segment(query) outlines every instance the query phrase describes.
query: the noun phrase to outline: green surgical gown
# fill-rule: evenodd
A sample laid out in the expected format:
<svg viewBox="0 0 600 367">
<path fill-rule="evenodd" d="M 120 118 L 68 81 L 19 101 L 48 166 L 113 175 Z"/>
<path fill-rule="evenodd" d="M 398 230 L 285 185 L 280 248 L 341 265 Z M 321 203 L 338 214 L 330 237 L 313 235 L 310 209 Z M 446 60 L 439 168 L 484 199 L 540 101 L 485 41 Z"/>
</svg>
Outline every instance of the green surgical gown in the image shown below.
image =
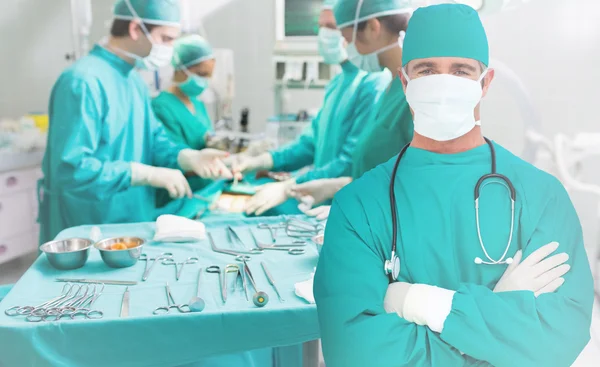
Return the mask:
<svg viewBox="0 0 600 367">
<path fill-rule="evenodd" d="M 377 99 L 381 96 L 390 80 L 389 73 L 367 73 L 360 70 L 350 62 L 344 62 L 342 66 L 342 72 L 335 77 L 327 87 L 322 108 L 317 116 L 313 121 L 308 133 L 303 134 L 294 142 L 279 150 L 271 152 L 274 164 L 274 171 L 294 171 L 306 166 L 313 164 L 313 169 L 298 177 L 296 181 L 300 183 L 323 178 L 334 178 L 351 175 L 352 169 L 352 158 L 358 141 L 365 132 L 365 127 L 376 106 Z"/>
<path fill-rule="evenodd" d="M 199 150 L 206 148 L 205 134 L 213 131 L 212 124 L 203 102 L 196 99 L 191 99 L 195 109 L 195 115 L 190 111 L 176 95 L 166 91 L 164 91 L 152 101 L 152 106 L 157 118 L 161 121 L 172 140 L 178 143 L 184 144 L 194 149 Z M 194 192 L 201 190 L 213 181 L 197 177 L 189 177 L 188 181 L 191 187 Z M 166 190 L 161 189 L 157 191 L 157 206 L 162 207 L 172 200 Z"/>
<path fill-rule="evenodd" d="M 378 100 L 378 104 L 370 120 L 365 124 L 364 131 L 354 151 L 352 177 L 356 179 L 368 171 L 385 162 L 395 155 L 399 153 L 402 148 L 412 140 L 413 132 L 413 119 L 402 86 L 400 78 L 394 77 L 384 95 Z"/>
<path fill-rule="evenodd" d="M 61 230 L 78 225 L 154 221 L 155 199 L 155 189 L 148 187 L 131 187 L 131 161 L 161 167 L 178 168 L 177 155 L 186 146 L 173 143 L 152 111 L 149 90 L 138 72 L 127 62 L 100 46 L 96 46 L 89 55 L 82 58 L 62 73 L 52 90 L 49 106 L 49 119 L 48 142 L 42 166 L 44 178 L 40 181 L 39 202 L 40 241 L 45 242 L 54 238 Z"/>
<path fill-rule="evenodd" d="M 401 262 L 399 281 L 432 285 L 455 291 L 452 307 L 441 334 L 406 321 L 394 313 L 387 314 L 384 309 L 384 298 L 389 282 L 384 270 L 384 261 L 390 258 L 392 230 L 389 187 L 394 160 L 379 166 L 339 192 L 335 197 L 326 228 L 325 241 L 317 268 L 314 286 L 325 360 L 328 367 L 379 366 L 488 366 L 505 367 L 570 366 L 588 342 L 594 297 L 592 276 L 584 247 L 580 222 L 566 191 L 557 179 L 525 162 L 496 144 L 498 171 L 512 181 L 516 190 L 515 229 L 508 253 L 511 257 L 521 248 L 525 257 L 552 240 L 560 243 L 558 251 L 569 254 L 570 272 L 564 276 L 565 282 L 556 292 L 535 297 L 532 292 L 524 291 L 496 293 L 492 290 L 508 265 L 478 265 L 473 262 L 476 257 L 485 257 L 479 244 L 475 222 L 474 187 L 479 177 L 490 172 L 490 152 L 487 144 L 462 153 L 443 155 L 410 147 L 400 164 L 395 185 L 399 229 L 397 253 Z M 488 184 L 482 189 L 480 201 L 481 235 L 491 258 L 500 258 L 507 244 L 510 230 L 510 202 L 506 188 L 498 184 Z"/>
</svg>

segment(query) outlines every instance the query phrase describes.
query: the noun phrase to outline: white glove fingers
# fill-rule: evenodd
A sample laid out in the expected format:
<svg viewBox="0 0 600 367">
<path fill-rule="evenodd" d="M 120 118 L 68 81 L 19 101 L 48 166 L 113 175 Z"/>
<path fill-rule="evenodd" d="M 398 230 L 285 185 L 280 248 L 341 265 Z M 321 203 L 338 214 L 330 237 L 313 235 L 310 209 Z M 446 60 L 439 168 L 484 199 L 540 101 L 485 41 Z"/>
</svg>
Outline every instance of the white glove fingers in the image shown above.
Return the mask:
<svg viewBox="0 0 600 367">
<path fill-rule="evenodd" d="M 535 277 L 535 282 L 538 286 L 535 288 L 540 288 L 545 286 L 557 279 L 564 276 L 570 270 L 570 266 L 567 264 L 563 264 L 543 274 L 536 278 Z"/>
<path fill-rule="evenodd" d="M 322 213 L 323 207 L 318 207 L 311 209 L 305 212 L 305 214 L 309 216 L 314 217 Z"/>
<path fill-rule="evenodd" d="M 537 297 L 542 294 L 551 293 L 555 292 L 558 288 L 563 285 L 565 281 L 564 278 L 558 278 L 551 282 L 534 293 L 535 296 Z"/>
<path fill-rule="evenodd" d="M 532 270 L 533 272 L 533 276 L 537 277 L 558 266 L 568 261 L 569 255 L 565 253 L 560 253 L 549 257 L 543 260 L 539 263 L 535 265 Z"/>
<path fill-rule="evenodd" d="M 521 263 L 522 257 L 522 250 L 518 250 L 514 256 L 513 255 L 513 260 L 511 264 L 509 264 L 509 265 L 505 271 L 504 275 L 506 275 L 506 276 L 516 269 L 519 264 Z"/>
<path fill-rule="evenodd" d="M 532 266 L 538 263 L 544 259 L 552 253 L 557 250 L 559 246 L 558 242 L 552 242 L 543 246 L 536 250 L 524 260 L 523 260 L 522 264 L 525 266 Z"/>
<path fill-rule="evenodd" d="M 168 192 L 170 197 L 174 199 L 178 198 L 177 197 L 177 191 L 176 186 L 172 183 L 165 185 L 165 188 Z"/>
<path fill-rule="evenodd" d="M 221 160 L 217 159 L 215 163 L 216 168 L 219 172 L 219 176 L 222 178 L 227 179 L 232 179 L 233 177 L 232 173 L 231 172 L 227 167 Z"/>
</svg>

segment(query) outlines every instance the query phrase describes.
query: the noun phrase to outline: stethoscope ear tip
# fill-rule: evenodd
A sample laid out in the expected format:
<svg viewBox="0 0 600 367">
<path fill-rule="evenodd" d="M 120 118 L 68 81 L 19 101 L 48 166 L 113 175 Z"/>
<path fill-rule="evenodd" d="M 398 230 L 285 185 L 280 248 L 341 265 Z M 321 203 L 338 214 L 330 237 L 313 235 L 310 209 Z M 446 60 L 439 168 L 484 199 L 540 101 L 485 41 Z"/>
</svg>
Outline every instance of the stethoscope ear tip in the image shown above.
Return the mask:
<svg viewBox="0 0 600 367">
<path fill-rule="evenodd" d="M 477 257 L 474 259 L 475 264 L 482 264 L 483 262 L 481 258 Z"/>
<path fill-rule="evenodd" d="M 507 258 L 505 261 L 505 263 L 510 265 L 511 264 L 513 263 L 513 258 Z"/>
</svg>

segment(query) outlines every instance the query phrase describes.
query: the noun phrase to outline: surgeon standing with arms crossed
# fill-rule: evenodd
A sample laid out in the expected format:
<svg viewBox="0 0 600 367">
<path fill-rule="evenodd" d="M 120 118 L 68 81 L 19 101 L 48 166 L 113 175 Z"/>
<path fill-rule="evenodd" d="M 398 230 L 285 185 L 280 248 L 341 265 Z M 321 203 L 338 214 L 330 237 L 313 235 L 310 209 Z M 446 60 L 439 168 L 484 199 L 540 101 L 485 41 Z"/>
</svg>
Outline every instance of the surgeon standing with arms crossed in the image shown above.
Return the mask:
<svg viewBox="0 0 600 367">
<path fill-rule="evenodd" d="M 311 196 L 316 204 L 326 202 L 343 186 L 397 154 L 403 146 L 412 140 L 413 130 L 413 123 L 400 78 L 396 75 L 402 59 L 404 35 L 413 9 L 410 0 L 338 0 L 332 8 L 338 22 L 338 26 L 349 45 L 348 49 L 349 59 L 360 68 L 368 72 L 383 72 L 391 74 L 383 96 L 377 100 L 377 105 L 367 121 L 363 125 L 363 130 L 357 143 L 352 158 L 352 171 L 350 177 L 345 177 L 301 183 L 290 188 L 291 195 L 298 198 Z M 320 219 L 325 219 L 329 212 L 329 206 L 321 206 L 307 212 L 307 214 L 316 216 Z"/>
<path fill-rule="evenodd" d="M 417 9 L 407 29 L 400 75 L 414 118 L 415 134 L 410 144 L 396 157 L 370 171 L 340 191 L 334 199 L 316 274 L 314 287 L 326 366 L 570 366 L 589 341 L 593 299 L 593 283 L 578 217 L 566 191 L 557 179 L 522 160 L 497 144 L 483 138 L 480 125 L 480 100 L 486 95 L 495 72 L 488 68 L 489 56 L 487 36 L 477 13 L 466 5 L 446 4 Z"/>
<path fill-rule="evenodd" d="M 366 73 L 350 62 L 341 32 L 336 27 L 335 18 L 329 15 L 332 11 L 328 8 L 323 10 L 320 20 L 319 43 L 319 52 L 327 65 L 341 64 L 342 71 L 327 86 L 322 107 L 309 130 L 304 133 L 293 143 L 280 149 L 254 157 L 240 156 L 235 171 L 247 172 L 259 170 L 294 171 L 313 164 L 313 169 L 297 177 L 284 182 L 270 183 L 257 188 L 257 194 L 250 199 L 246 207 L 246 214 L 261 215 L 268 210 L 285 202 L 289 197 L 289 188 L 296 183 L 310 182 L 315 180 L 322 181 L 344 177 L 341 181 L 350 182 L 348 178 L 352 171 L 354 153 L 358 143 L 367 131 L 365 127 L 370 123 L 369 119 L 376 107 L 377 102 L 382 95 L 390 81 L 391 77 L 389 73 Z"/>
<path fill-rule="evenodd" d="M 192 194 L 183 172 L 194 173 L 203 178 L 232 177 L 231 173 L 220 160 L 228 153 L 212 150 L 194 150 L 171 141 L 152 111 L 149 90 L 135 68 L 154 70 L 166 65 L 171 60 L 173 41 L 180 35 L 180 8 L 177 0 L 118 0 L 114 7 L 114 20 L 108 42 L 95 46 L 92 51 L 63 72 L 54 86 L 50 101 L 48 142 L 42 168 L 44 176 L 39 187 L 41 243 L 51 240 L 62 230 L 78 225 L 153 221 L 156 188 L 166 189 L 172 198 L 181 198 Z"/>
</svg>

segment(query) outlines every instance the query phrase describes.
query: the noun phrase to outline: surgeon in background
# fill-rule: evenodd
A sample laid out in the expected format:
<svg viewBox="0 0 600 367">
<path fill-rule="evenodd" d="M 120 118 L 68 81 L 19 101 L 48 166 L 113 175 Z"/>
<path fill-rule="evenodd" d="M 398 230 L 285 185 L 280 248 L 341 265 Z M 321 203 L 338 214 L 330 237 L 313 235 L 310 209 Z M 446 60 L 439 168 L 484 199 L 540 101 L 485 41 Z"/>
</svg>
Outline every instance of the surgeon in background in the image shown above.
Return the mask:
<svg viewBox="0 0 600 367">
<path fill-rule="evenodd" d="M 400 74 L 414 118 L 414 137 L 399 162 L 394 187 L 389 189 L 397 156 L 368 172 L 338 193 L 333 202 L 314 282 L 314 291 L 319 319 L 325 360 L 328 367 L 379 366 L 570 366 L 589 341 L 594 293 L 591 273 L 578 217 L 566 191 L 558 180 L 517 157 L 496 143 L 485 141 L 481 131 L 480 101 L 486 94 L 494 77 L 494 71 L 488 68 L 489 51 L 486 33 L 476 11 L 465 5 L 445 4 L 417 9 L 412 18 L 407 31 Z M 400 264 L 397 282 L 385 271 L 384 263 L 392 257 L 392 220 L 397 224 L 396 251 Z M 507 177 L 515 188 L 515 202 L 511 201 L 508 182 L 489 177 L 482 183 L 479 200 L 474 202 L 474 189 L 479 179 L 493 171 Z M 396 205 L 392 210 L 390 194 L 395 195 Z"/>
<path fill-rule="evenodd" d="M 340 188 L 397 154 L 403 146 L 411 140 L 413 133 L 413 122 L 401 81 L 396 72 L 401 65 L 403 51 L 402 46 L 407 25 L 413 10 L 410 0 L 337 0 L 332 8 L 344 37 L 349 43 L 349 59 L 363 70 L 370 72 L 378 72 L 383 70 L 394 75 L 389 81 L 384 95 L 379 99 L 373 113 L 363 126 L 363 131 L 356 145 L 352 158 L 352 171 L 349 177 L 330 178 L 309 182 L 300 182 L 290 187 L 290 195 L 301 200 L 310 197 L 313 205 L 326 204 Z M 317 206 L 304 213 L 323 219 L 327 218 L 330 208 L 326 206 Z"/>
<path fill-rule="evenodd" d="M 308 172 L 288 181 L 277 183 L 270 183 L 257 188 L 257 193 L 247 203 L 245 213 L 259 215 L 289 199 L 289 188 L 296 183 L 301 183 L 316 180 L 350 176 L 353 164 L 352 160 L 358 142 L 364 135 L 367 125 L 379 98 L 390 81 L 390 73 L 368 73 L 357 68 L 353 63 L 349 62 L 344 40 L 340 31 L 336 29 L 335 19 L 331 17 L 320 17 L 319 51 L 327 64 L 341 64 L 342 73 L 334 77 L 327 87 L 322 108 L 312 123 L 312 128 L 303 134 L 293 143 L 283 148 L 254 157 L 241 156 L 235 170 L 246 173 L 257 170 L 294 171 L 307 166 L 314 165 Z"/>
<path fill-rule="evenodd" d="M 48 142 L 42 166 L 44 177 L 40 184 L 39 196 L 40 206 L 41 242 L 49 241 L 65 228 L 87 224 L 139 222 L 154 220 L 156 188 L 167 190 L 172 198 L 191 196 L 191 190 L 183 172 L 191 172 L 205 178 L 233 177 L 220 159 L 228 153 L 212 150 L 199 151 L 172 141 L 152 111 L 149 90 L 135 68 L 154 70 L 166 65 L 171 59 L 173 42 L 180 34 L 180 9 L 177 0 L 118 0 L 114 7 L 114 18 L 110 37 L 105 44 L 95 46 L 89 55 L 83 57 L 62 73 L 52 90 L 49 106 L 49 123 Z"/>
<path fill-rule="evenodd" d="M 216 62 L 211 45 L 202 37 L 198 35 L 189 35 L 177 39 L 174 44 L 174 54 L 172 60 L 172 64 L 175 69 L 172 86 L 167 90 L 162 92 L 152 102 L 153 109 L 157 117 L 163 124 L 172 141 L 186 145 L 193 149 L 200 150 L 206 148 L 207 139 L 213 131 L 212 123 L 204 104 L 198 97 L 208 88 L 210 79 L 213 73 Z M 212 181 L 199 177 L 188 177 L 188 182 L 193 193 L 200 190 Z M 166 190 L 157 190 L 157 206 L 162 207 L 169 202 L 170 198 Z"/>
</svg>

